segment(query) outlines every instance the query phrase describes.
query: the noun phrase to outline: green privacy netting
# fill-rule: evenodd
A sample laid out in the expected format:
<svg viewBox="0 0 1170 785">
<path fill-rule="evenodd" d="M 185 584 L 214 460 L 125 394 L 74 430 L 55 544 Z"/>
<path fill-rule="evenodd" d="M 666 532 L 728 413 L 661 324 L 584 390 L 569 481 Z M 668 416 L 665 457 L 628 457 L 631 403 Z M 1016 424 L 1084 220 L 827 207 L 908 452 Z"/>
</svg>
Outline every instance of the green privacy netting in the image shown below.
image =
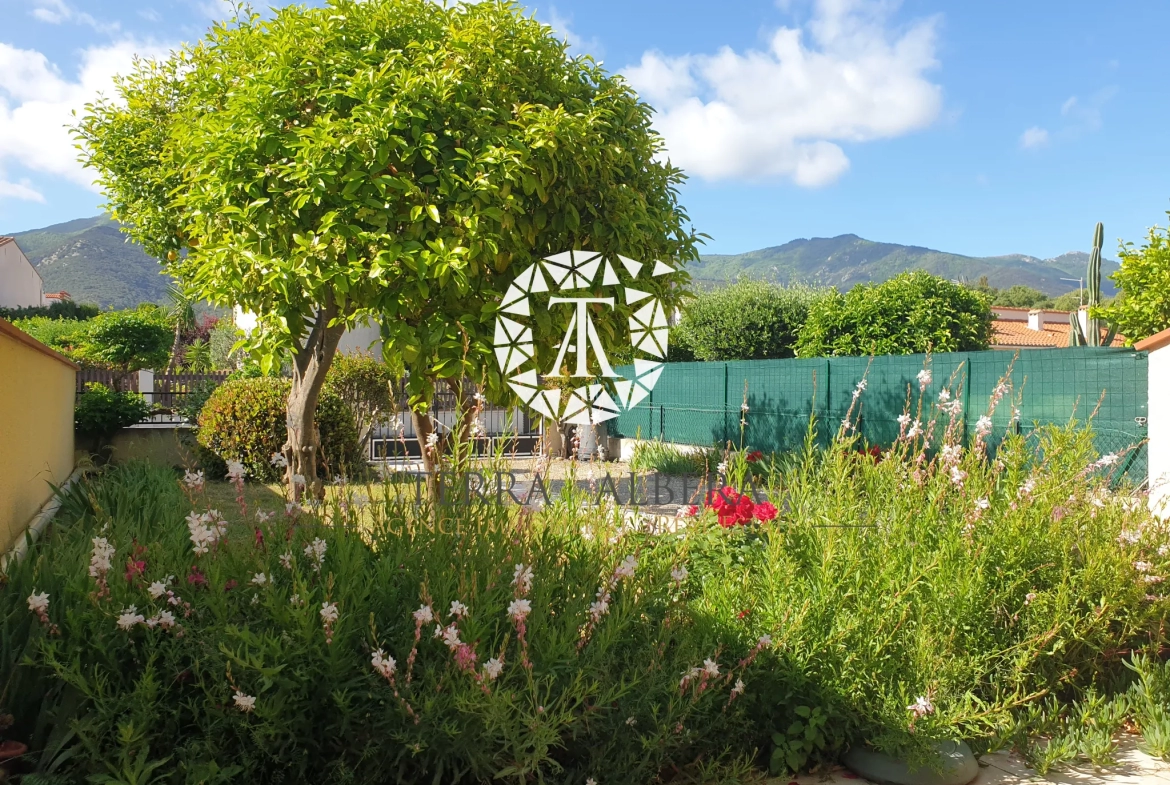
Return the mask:
<svg viewBox="0 0 1170 785">
<path fill-rule="evenodd" d="M 944 386 L 964 402 L 966 438 L 972 438 L 977 419 L 986 412 L 993 391 L 1005 375 L 1013 390 L 996 409 L 989 444 L 994 445 L 1011 427 L 1027 433 L 1036 425 L 1087 420 L 1096 408 L 1092 424 L 1099 453 L 1124 453 L 1121 473 L 1136 484 L 1146 480 L 1146 463 L 1147 369 L 1147 354 L 1126 349 L 1084 347 L 1046 350 L 965 352 L 933 355 L 914 355 L 719 362 L 668 363 L 649 398 L 609 423 L 611 435 L 697 445 L 740 444 L 741 404 L 749 405 L 743 437 L 744 447 L 779 452 L 800 449 L 812 415 L 817 417 L 819 437 L 824 444 L 848 412 L 858 381 L 867 379 L 857 420 L 861 435 L 870 443 L 887 447 L 899 433 L 898 419 L 909 403 L 912 413 L 918 404 L 918 373 L 928 366 L 933 380 L 925 392 L 926 403 L 933 403 Z M 1013 405 L 1020 409 L 1020 422 L 1012 423 Z M 629 376 L 630 368 L 617 371 Z"/>
</svg>

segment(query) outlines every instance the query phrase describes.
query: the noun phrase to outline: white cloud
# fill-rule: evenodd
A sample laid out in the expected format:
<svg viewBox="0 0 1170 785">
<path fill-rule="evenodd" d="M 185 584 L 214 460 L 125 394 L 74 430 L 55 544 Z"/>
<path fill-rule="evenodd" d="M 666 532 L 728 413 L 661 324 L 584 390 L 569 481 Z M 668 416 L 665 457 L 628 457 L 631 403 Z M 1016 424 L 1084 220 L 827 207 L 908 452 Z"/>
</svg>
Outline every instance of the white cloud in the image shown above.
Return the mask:
<svg viewBox="0 0 1170 785">
<path fill-rule="evenodd" d="M 1025 130 L 1021 136 L 1019 142 L 1020 146 L 1025 149 L 1035 149 L 1047 145 L 1049 138 L 1049 132 L 1043 128 L 1034 126 Z"/>
<path fill-rule="evenodd" d="M 62 0 L 33 0 L 31 14 L 36 19 L 51 24 L 61 24 L 65 22 L 70 22 L 87 25 L 100 32 L 107 33 L 113 33 L 121 28 L 118 22 L 109 23 L 101 22 L 88 13 L 78 11 Z"/>
<path fill-rule="evenodd" d="M 790 179 L 801 186 L 819 186 L 833 182 L 849 168 L 849 159 L 837 142 L 858 142 L 899 136 L 928 126 L 938 117 L 942 104 L 941 88 L 927 79 L 925 73 L 935 67 L 936 19 L 918 20 L 898 30 L 891 24 L 892 3 L 869 0 L 817 0 L 811 20 L 801 28 L 780 27 L 771 37 L 768 50 L 739 53 L 727 47 L 716 53 L 670 57 L 657 52 L 645 52 L 640 63 L 624 70 L 633 87 L 659 111 L 654 124 L 664 136 L 672 162 L 704 179 Z"/>
<path fill-rule="evenodd" d="M 18 183 L 6 180 L 0 177 L 0 199 L 8 198 L 12 198 L 43 203 L 45 202 L 44 196 L 32 186 L 30 182 L 26 179 Z"/>
<path fill-rule="evenodd" d="M 125 40 L 110 45 L 89 47 L 82 52 L 76 77 L 68 78 L 39 51 L 17 48 L 0 41 L 0 182 L 5 168 L 15 163 L 27 169 L 63 178 L 93 189 L 94 175 L 77 161 L 78 154 L 68 127 L 77 121 L 72 112 L 79 111 L 100 93 L 113 94 L 113 75 L 130 71 L 134 56 L 164 56 L 167 48 Z M 0 196 L 35 199 L 41 195 L 25 180 L 20 184 L 5 182 L 0 188 Z"/>
<path fill-rule="evenodd" d="M 591 55 L 596 59 L 600 59 L 603 54 L 603 48 L 599 39 L 595 37 L 585 38 L 576 33 L 571 27 L 571 21 L 560 14 L 556 8 L 552 7 L 549 12 L 549 24 L 569 45 L 571 49 L 576 50 L 571 54 L 578 55 Z"/>
</svg>

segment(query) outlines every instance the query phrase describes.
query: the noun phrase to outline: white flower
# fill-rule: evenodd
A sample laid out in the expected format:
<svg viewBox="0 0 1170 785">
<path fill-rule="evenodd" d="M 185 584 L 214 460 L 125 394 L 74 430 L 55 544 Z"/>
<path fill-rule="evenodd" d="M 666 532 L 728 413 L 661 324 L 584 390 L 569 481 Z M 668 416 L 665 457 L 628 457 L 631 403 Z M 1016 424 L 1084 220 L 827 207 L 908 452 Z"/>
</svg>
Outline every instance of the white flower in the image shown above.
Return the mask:
<svg viewBox="0 0 1170 785">
<path fill-rule="evenodd" d="M 270 520 L 274 516 L 274 512 L 260 510 L 256 512 L 256 518 L 259 523 L 264 523 Z"/>
<path fill-rule="evenodd" d="M 89 570 L 89 576 L 96 578 L 101 578 L 110 570 L 112 558 L 115 552 L 115 548 L 103 537 L 96 537 L 92 539 L 93 549 Z"/>
<path fill-rule="evenodd" d="M 433 431 L 426 437 L 426 448 L 432 449 L 436 447 L 438 443 L 439 439 L 438 432 Z"/>
<path fill-rule="evenodd" d="M 484 673 L 488 680 L 495 680 L 501 674 L 503 667 L 502 661 L 493 657 L 486 661 L 483 666 Z"/>
<path fill-rule="evenodd" d="M 413 618 L 421 625 L 422 624 L 430 623 L 434 618 L 433 610 L 429 604 L 420 605 L 420 608 L 412 613 Z"/>
<path fill-rule="evenodd" d="M 434 638 L 438 638 L 442 637 L 444 630 L 441 624 L 436 624 L 435 629 L 433 635 Z"/>
<path fill-rule="evenodd" d="M 907 413 L 903 413 L 896 418 L 901 428 L 906 428 L 911 421 L 911 416 Z"/>
<path fill-rule="evenodd" d="M 1014 422 L 1021 420 L 1021 412 L 1019 408 L 1013 407 L 1011 421 Z"/>
<path fill-rule="evenodd" d="M 608 592 L 598 592 L 598 599 L 590 605 L 589 611 L 594 622 L 598 621 L 601 617 L 608 613 L 609 607 L 610 596 Z"/>
<path fill-rule="evenodd" d="M 336 603 L 330 602 L 323 602 L 319 614 L 324 624 L 331 624 L 336 622 L 339 617 L 339 611 Z"/>
<path fill-rule="evenodd" d="M 204 474 L 202 470 L 194 472 L 186 470 L 184 474 L 183 482 L 186 487 L 191 490 L 200 490 L 204 485 Z"/>
<path fill-rule="evenodd" d="M 288 570 L 292 570 L 293 566 L 292 560 L 293 558 L 291 551 L 287 551 L 279 557 L 279 561 L 284 568 Z"/>
<path fill-rule="evenodd" d="M 213 520 L 213 516 L 209 513 L 200 514 L 193 511 L 186 518 L 194 553 L 198 555 L 207 553 L 210 545 L 214 543 L 219 529 L 218 524 L 214 529 L 208 525 Z"/>
<path fill-rule="evenodd" d="M 248 713 L 252 712 L 255 706 L 256 700 L 255 696 L 250 696 L 243 693 L 237 689 L 233 698 L 235 706 L 244 713 Z"/>
<path fill-rule="evenodd" d="M 625 724 L 631 727 L 635 726 L 638 722 L 634 716 L 631 716 L 626 719 Z"/>
<path fill-rule="evenodd" d="M 986 436 L 992 431 L 992 419 L 986 415 L 982 415 L 977 421 L 975 429 L 977 436 L 981 437 Z"/>
<path fill-rule="evenodd" d="M 322 538 L 315 538 L 310 544 L 305 547 L 303 553 L 308 557 L 313 560 L 312 566 L 315 571 L 319 571 L 323 563 L 328 544 Z"/>
<path fill-rule="evenodd" d="M 270 458 L 271 465 L 277 468 L 287 468 L 288 464 L 287 458 L 281 452 L 273 452 Z"/>
<path fill-rule="evenodd" d="M 227 480 L 234 482 L 238 482 L 243 481 L 245 474 L 245 469 L 242 462 L 230 460 L 226 462 L 227 468 Z"/>
<path fill-rule="evenodd" d="M 145 617 L 137 612 L 136 606 L 132 605 L 123 610 L 116 623 L 118 628 L 125 631 L 145 622 Z"/>
<path fill-rule="evenodd" d="M 485 395 L 481 392 L 477 391 L 474 395 L 473 398 L 476 403 L 481 405 L 485 403 L 486 399 Z"/>
<path fill-rule="evenodd" d="M 529 600 L 525 599 L 516 599 L 510 603 L 507 610 L 508 616 L 519 622 L 524 621 L 531 611 L 531 606 Z"/>
<path fill-rule="evenodd" d="M 388 679 L 393 675 L 396 669 L 396 662 L 393 657 L 389 656 L 381 648 L 372 654 L 371 662 L 373 669 L 385 678 Z"/>
<path fill-rule="evenodd" d="M 916 719 L 934 712 L 934 707 L 931 701 L 925 696 L 919 696 L 913 704 L 907 706 L 907 709 L 913 713 Z"/>
<path fill-rule="evenodd" d="M 924 433 L 919 420 L 915 419 L 907 433 L 907 438 L 913 439 Z"/>
<path fill-rule="evenodd" d="M 715 677 L 719 675 L 719 665 L 712 659 L 708 658 L 704 660 L 702 671 L 709 677 Z"/>
<path fill-rule="evenodd" d="M 263 586 L 268 582 L 268 578 L 265 573 L 259 572 L 254 575 L 251 580 L 251 583 L 258 586 Z"/>
<path fill-rule="evenodd" d="M 976 500 L 974 504 L 976 509 L 982 511 L 989 509 L 990 503 L 988 498 L 984 497 Z"/>
<path fill-rule="evenodd" d="M 449 611 L 449 615 L 458 618 L 466 617 L 468 614 L 468 607 L 461 602 L 456 600 L 451 603 Z"/>
<path fill-rule="evenodd" d="M 1153 584 L 1160 583 L 1165 579 L 1161 576 L 1151 575 L 1144 575 L 1143 580 L 1148 584 Z"/>
<path fill-rule="evenodd" d="M 1152 571 L 1153 567 L 1151 563 L 1143 561 L 1136 561 L 1134 565 L 1135 570 L 1142 573 L 1148 573 Z"/>
<path fill-rule="evenodd" d="M 591 777 L 586 779 L 585 785 L 597 785 L 597 782 L 595 778 Z"/>
<path fill-rule="evenodd" d="M 1026 593 L 1025 601 L 1025 605 L 1030 605 L 1035 599 L 1037 595 L 1033 592 Z"/>
<path fill-rule="evenodd" d="M 302 486 L 306 486 L 306 480 L 304 475 L 298 474 L 293 474 L 291 480 L 294 487 Z"/>
<path fill-rule="evenodd" d="M 673 581 L 680 584 L 686 581 L 689 574 L 687 568 L 683 565 L 678 565 L 672 569 L 670 574 Z"/>
<path fill-rule="evenodd" d="M 1030 497 L 1034 491 L 1036 486 L 1036 480 L 1030 477 L 1021 485 L 1017 492 L 1017 497 Z"/>
<path fill-rule="evenodd" d="M 968 477 L 967 473 L 956 466 L 953 466 L 950 471 L 951 482 L 957 486 L 962 487 L 964 480 Z"/>
<path fill-rule="evenodd" d="M 867 387 L 867 380 L 863 378 L 863 379 L 858 382 L 852 394 L 853 399 L 856 400 L 858 399 Z"/>
<path fill-rule="evenodd" d="M 290 517 L 298 515 L 303 510 L 297 502 L 288 502 L 285 507 L 286 515 Z"/>
<path fill-rule="evenodd" d="M 731 695 L 738 695 L 743 693 L 745 689 L 745 685 L 741 678 L 737 678 L 737 679 L 731 691 Z"/>
<path fill-rule="evenodd" d="M 932 383 L 932 372 L 928 369 L 923 369 L 917 373 L 917 379 L 921 392 Z"/>
<path fill-rule="evenodd" d="M 749 406 L 747 402 L 745 400 L 741 405 L 741 411 L 746 414 L 749 410 Z"/>
<path fill-rule="evenodd" d="M 521 594 L 525 594 L 530 590 L 533 579 L 533 570 L 529 567 L 521 563 L 515 565 L 514 570 L 513 584 Z"/>
<path fill-rule="evenodd" d="M 165 583 L 156 581 L 149 586 L 148 591 L 151 597 L 156 600 L 160 599 L 167 591 Z"/>
<path fill-rule="evenodd" d="M 303 603 L 299 594 L 294 594 L 290 596 L 290 604 L 294 606 L 299 606 Z"/>
<path fill-rule="evenodd" d="M 453 623 L 443 630 L 442 635 L 444 644 L 450 649 L 454 649 L 460 646 L 462 642 L 459 637 L 457 626 Z"/>
<path fill-rule="evenodd" d="M 941 403 L 946 403 L 951 400 L 951 395 L 949 389 L 943 388 L 940 392 L 937 400 Z"/>
<path fill-rule="evenodd" d="M 1119 456 L 1115 454 L 1108 454 L 1103 456 L 1096 461 L 1094 465 L 1097 468 L 1101 468 L 1111 466 L 1115 464 L 1119 461 Z"/>
<path fill-rule="evenodd" d="M 757 646 L 762 649 L 772 646 L 772 639 L 770 635 L 766 634 L 761 636 L 758 640 Z"/>
<path fill-rule="evenodd" d="M 164 610 L 157 613 L 148 623 L 152 622 L 156 625 L 161 627 L 164 629 L 169 629 L 175 626 L 176 622 L 173 613 L 167 610 Z"/>
<path fill-rule="evenodd" d="M 471 421 L 469 428 L 469 434 L 472 438 L 476 438 L 486 431 L 478 418 Z"/>
<path fill-rule="evenodd" d="M 961 459 L 962 449 L 959 445 L 948 444 L 944 444 L 941 451 L 941 456 L 944 464 L 948 465 L 957 463 Z"/>
<path fill-rule="evenodd" d="M 638 564 L 637 560 L 634 555 L 628 555 L 614 571 L 614 576 L 615 580 L 619 580 L 629 578 L 633 578 Z"/>
<path fill-rule="evenodd" d="M 717 465 L 717 471 L 719 475 L 725 475 L 729 466 L 725 460 Z"/>
<path fill-rule="evenodd" d="M 49 605 L 49 593 L 44 593 L 38 594 L 34 590 L 27 599 L 28 605 L 30 611 L 39 615 L 46 613 Z"/>
</svg>

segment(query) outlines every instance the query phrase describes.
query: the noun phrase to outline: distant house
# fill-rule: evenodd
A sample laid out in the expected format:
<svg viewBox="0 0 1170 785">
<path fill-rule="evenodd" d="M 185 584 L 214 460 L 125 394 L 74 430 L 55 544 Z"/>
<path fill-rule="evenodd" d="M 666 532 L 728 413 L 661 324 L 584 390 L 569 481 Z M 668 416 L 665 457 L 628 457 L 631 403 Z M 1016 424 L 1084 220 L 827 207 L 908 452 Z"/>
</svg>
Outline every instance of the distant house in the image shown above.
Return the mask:
<svg viewBox="0 0 1170 785">
<path fill-rule="evenodd" d="M 49 292 L 44 294 L 44 298 L 50 305 L 54 302 L 71 302 L 72 300 L 71 295 L 66 291 L 61 291 L 57 292 Z"/>
<path fill-rule="evenodd" d="M 12 237 L 0 237 L 0 307 L 10 308 L 31 307 L 40 307 L 44 305 L 43 284 L 41 277 Z"/>
<path fill-rule="evenodd" d="M 993 306 L 993 315 L 991 348 L 1009 350 L 1036 348 L 1067 348 L 1070 344 L 1070 312 L 1051 310 Z M 1087 321 L 1087 309 L 1082 307 L 1077 313 L 1084 330 Z M 1111 346 L 1123 346 L 1124 336 L 1116 335 Z"/>
</svg>

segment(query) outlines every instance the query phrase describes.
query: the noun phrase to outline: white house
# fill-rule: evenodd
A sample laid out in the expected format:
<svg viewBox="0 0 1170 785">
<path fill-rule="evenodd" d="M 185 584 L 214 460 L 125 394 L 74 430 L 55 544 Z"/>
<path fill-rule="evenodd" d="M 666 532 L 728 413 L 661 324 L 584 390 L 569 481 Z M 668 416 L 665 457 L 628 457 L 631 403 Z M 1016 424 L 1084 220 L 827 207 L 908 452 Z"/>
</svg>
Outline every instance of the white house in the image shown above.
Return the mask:
<svg viewBox="0 0 1170 785">
<path fill-rule="evenodd" d="M 0 237 L 0 307 L 10 308 L 25 307 L 39 307 L 44 305 L 43 284 L 41 277 L 12 237 Z"/>
</svg>

